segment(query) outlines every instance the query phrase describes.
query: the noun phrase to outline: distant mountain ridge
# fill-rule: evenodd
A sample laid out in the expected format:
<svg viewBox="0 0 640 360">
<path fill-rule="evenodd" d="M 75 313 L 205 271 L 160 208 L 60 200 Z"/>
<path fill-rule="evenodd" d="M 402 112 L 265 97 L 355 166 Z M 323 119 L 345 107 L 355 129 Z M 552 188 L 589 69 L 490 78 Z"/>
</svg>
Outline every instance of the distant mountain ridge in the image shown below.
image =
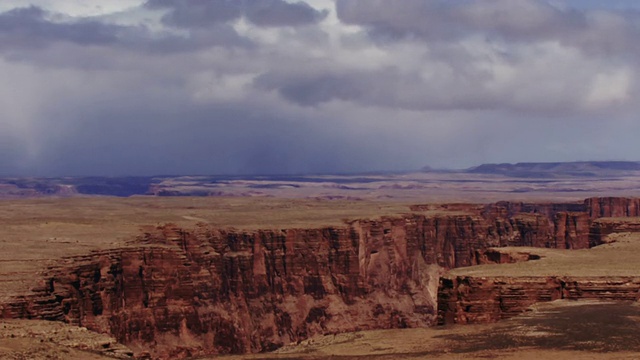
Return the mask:
<svg viewBox="0 0 640 360">
<path fill-rule="evenodd" d="M 484 164 L 463 170 L 464 173 L 483 174 L 491 174 L 518 177 L 549 177 L 550 175 L 589 176 L 597 176 L 615 173 L 640 171 L 640 162 L 632 161 L 577 161 L 575 162 L 526 162 L 513 164 L 509 163 L 493 164 Z"/>
<path fill-rule="evenodd" d="M 601 180 L 605 181 L 625 179 L 615 184 L 615 190 L 626 189 L 631 191 L 640 190 L 640 162 L 628 161 L 580 161 L 575 162 L 534 162 L 491 164 L 484 164 L 466 169 L 449 170 L 426 168 L 414 172 L 392 173 L 381 172 L 343 175 L 254 175 L 248 176 L 234 175 L 156 176 L 150 177 L 140 176 L 106 177 L 97 176 L 83 177 L 0 177 L 0 199 L 44 197 L 107 196 L 127 197 L 132 196 L 235 196 L 239 197 L 256 196 L 307 197 L 353 199 L 372 196 L 386 199 L 395 196 L 406 196 L 399 193 L 403 191 L 425 194 L 437 188 L 468 190 L 464 187 L 458 188 L 461 183 L 476 183 L 471 188 L 484 186 L 497 180 L 502 191 L 522 192 L 549 191 L 569 191 L 561 181 L 542 188 L 539 183 L 572 178 L 570 191 L 585 191 L 594 189 L 594 182 Z M 601 182 L 599 186 L 612 186 Z M 493 192 L 497 186 L 492 185 Z"/>
</svg>

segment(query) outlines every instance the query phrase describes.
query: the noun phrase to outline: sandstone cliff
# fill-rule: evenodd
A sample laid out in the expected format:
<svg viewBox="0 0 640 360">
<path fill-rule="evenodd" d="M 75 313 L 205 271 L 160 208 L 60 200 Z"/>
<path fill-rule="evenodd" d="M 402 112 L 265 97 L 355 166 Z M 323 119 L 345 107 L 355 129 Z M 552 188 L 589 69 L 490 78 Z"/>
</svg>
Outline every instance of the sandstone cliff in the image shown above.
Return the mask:
<svg viewBox="0 0 640 360">
<path fill-rule="evenodd" d="M 493 256 L 484 249 L 501 246 L 526 246 L 571 249 L 582 249 L 601 242 L 611 230 L 593 220 L 602 215 L 635 215 L 638 201 L 627 199 L 588 199 L 584 203 L 556 204 L 499 203 L 485 206 L 456 204 L 454 214 L 420 214 L 433 206 L 415 206 L 414 213 L 399 217 L 352 221 L 341 227 L 247 231 L 213 228 L 203 224 L 190 230 L 169 224 L 148 229 L 127 247 L 70 258 L 43 274 L 42 287 L 0 305 L 2 317 L 60 320 L 112 335 L 135 350 L 150 349 L 155 358 L 172 358 L 214 354 L 268 351 L 315 335 L 358 330 L 429 326 L 436 322 L 438 302 L 446 312 L 439 317 L 464 322 L 473 319 L 493 320 L 521 310 L 527 303 L 571 296 L 571 288 L 584 292 L 588 287 L 571 279 L 521 279 L 515 282 L 497 279 L 478 283 L 477 279 L 453 279 L 450 284 L 445 281 L 437 300 L 441 270 L 480 264 Z"/>
<path fill-rule="evenodd" d="M 575 300 L 581 299 L 623 301 L 638 301 L 640 297 L 640 277 L 619 277 L 615 276 L 599 277 L 546 277 L 542 276 L 532 277 L 487 277 L 460 276 L 452 278 L 442 278 L 438 298 L 439 324 L 460 324 L 493 322 L 522 313 L 535 303 L 562 299 Z"/>
<path fill-rule="evenodd" d="M 624 253 L 637 252 L 637 239 L 633 238 L 630 244 L 620 244 L 617 248 L 604 249 L 570 265 L 583 270 L 571 271 L 575 275 L 559 275 L 563 271 L 568 270 L 555 267 L 550 270 L 540 271 L 538 276 L 524 276 L 519 272 L 514 274 L 506 270 L 500 276 L 490 271 L 486 272 L 469 270 L 473 275 L 448 275 L 441 278 L 438 297 L 439 323 L 474 323 L 491 322 L 510 317 L 522 312 L 534 303 L 563 299 L 575 300 L 580 299 L 591 299 L 621 301 L 638 301 L 640 297 L 640 278 L 635 270 L 637 259 L 632 255 L 622 259 Z M 640 215 L 638 199 L 614 198 L 593 198 L 585 200 L 582 211 L 559 212 L 554 215 L 555 223 L 555 239 L 557 243 L 564 243 L 567 249 L 580 249 L 617 241 L 613 234 L 627 234 L 640 232 L 640 222 L 632 218 Z M 496 264 L 527 260 L 525 254 L 516 259 L 511 254 L 491 249 L 478 254 L 478 264 Z M 599 267 L 606 276 L 595 276 L 592 267 Z M 596 262 L 592 256 L 606 255 L 610 257 Z M 634 276 L 621 276 L 620 273 L 634 273 Z M 531 271 L 537 265 L 532 265 L 524 273 Z M 562 261 L 549 264 L 562 265 Z M 550 271 L 555 271 L 558 275 L 550 275 Z M 527 246 L 538 246 L 536 243 Z M 626 261 L 626 269 L 622 263 Z"/>
</svg>

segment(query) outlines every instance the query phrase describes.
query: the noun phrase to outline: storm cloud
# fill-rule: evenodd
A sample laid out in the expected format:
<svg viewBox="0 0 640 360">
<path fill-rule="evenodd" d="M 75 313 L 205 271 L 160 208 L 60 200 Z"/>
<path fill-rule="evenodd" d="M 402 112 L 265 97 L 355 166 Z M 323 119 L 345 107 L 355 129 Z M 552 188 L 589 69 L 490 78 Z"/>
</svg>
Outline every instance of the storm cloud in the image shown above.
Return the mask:
<svg viewBox="0 0 640 360">
<path fill-rule="evenodd" d="M 212 0 L 208 1 L 188 0 L 183 1 L 149 0 L 145 5 L 152 9 L 169 9 L 168 13 L 162 17 L 162 21 L 167 25 L 189 28 L 204 28 L 231 21 L 244 17 L 253 24 L 260 26 L 298 26 L 315 23 L 326 16 L 327 11 L 318 11 L 305 2 L 289 2 L 282 0 Z"/>
<path fill-rule="evenodd" d="M 116 34 L 118 27 L 96 21 L 84 20 L 72 23 L 56 23 L 44 18 L 48 14 L 42 9 L 31 5 L 31 7 L 14 9 L 0 14 L 0 47 L 38 47 L 45 46 L 55 41 L 65 41 L 81 45 L 104 44 L 114 43 L 117 39 Z"/>
<path fill-rule="evenodd" d="M 211 1 L 123 0 L 106 5 L 96 0 L 89 1 L 82 7 L 64 2 L 10 0 L 0 10 L 0 175 L 119 175 L 304 173 L 418 169 L 424 166 L 458 168 L 485 162 L 601 160 L 637 160 L 638 106 L 639 10 L 635 2 L 622 0 L 607 2 L 542 0 L 393 0 L 322 0 L 306 1 L 264 0 L 219 0 Z"/>
</svg>

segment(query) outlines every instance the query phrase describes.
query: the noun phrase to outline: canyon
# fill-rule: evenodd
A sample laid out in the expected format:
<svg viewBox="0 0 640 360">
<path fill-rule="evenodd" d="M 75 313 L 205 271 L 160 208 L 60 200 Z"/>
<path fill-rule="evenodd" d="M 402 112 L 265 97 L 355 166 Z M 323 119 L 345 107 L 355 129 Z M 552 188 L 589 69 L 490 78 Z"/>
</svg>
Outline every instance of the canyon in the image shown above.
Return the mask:
<svg viewBox="0 0 640 360">
<path fill-rule="evenodd" d="M 421 328 L 438 324 L 491 322 L 517 315 L 535 303 L 563 299 L 597 299 L 637 301 L 640 288 L 640 275 L 632 268 L 608 274 L 570 273 L 510 274 L 508 266 L 541 263 L 556 255 L 545 252 L 557 249 L 573 253 L 593 251 L 621 236 L 640 230 L 633 218 L 640 215 L 640 198 L 590 198 L 584 201 L 560 203 L 497 202 L 488 205 L 457 203 L 414 205 L 389 209 L 378 216 L 338 221 L 322 226 L 293 226 L 241 228 L 220 227 L 190 213 L 188 222 L 159 222 L 155 225 L 141 225 L 153 218 L 147 214 L 137 227 L 138 233 L 107 245 L 101 239 L 97 245 L 50 262 L 37 272 L 36 286 L 15 286 L 0 299 L 0 313 L 4 319 L 31 319 L 60 321 L 110 335 L 130 348 L 137 358 L 183 358 L 216 354 L 238 354 L 270 351 L 319 335 L 378 329 Z M 476 274 L 472 269 L 505 269 Z M 98 211 L 96 219 L 105 219 Z"/>
</svg>

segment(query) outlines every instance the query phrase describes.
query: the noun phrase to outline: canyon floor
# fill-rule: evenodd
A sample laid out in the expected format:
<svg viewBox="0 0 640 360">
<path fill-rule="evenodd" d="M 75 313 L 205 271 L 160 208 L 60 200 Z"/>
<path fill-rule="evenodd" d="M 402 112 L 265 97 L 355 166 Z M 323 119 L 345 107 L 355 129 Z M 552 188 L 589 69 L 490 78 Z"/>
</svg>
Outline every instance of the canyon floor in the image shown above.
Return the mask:
<svg viewBox="0 0 640 360">
<path fill-rule="evenodd" d="M 132 351 L 109 336 L 90 331 L 85 328 L 74 326 L 59 322 L 36 320 L 5 320 L 0 320 L 0 359 L 13 360 L 60 360 L 71 359 L 94 360 L 119 359 L 132 359 Z"/>
<path fill-rule="evenodd" d="M 222 357 L 221 359 L 303 359 L 307 360 L 326 359 L 354 360 L 393 359 L 434 359 L 443 360 L 466 359 L 518 359 L 527 360 L 550 359 L 589 359 L 594 360 L 637 359 L 640 354 L 640 340 L 637 335 L 640 328 L 640 306 L 634 303 L 626 303 L 587 301 L 559 301 L 538 304 L 522 315 L 493 324 L 435 327 L 437 328 L 369 331 L 316 337 L 281 349 L 274 353 L 249 356 Z"/>
<path fill-rule="evenodd" d="M 541 359 L 600 360 L 626 360 L 637 359 L 640 354 L 640 340 L 637 335 L 640 325 L 640 306 L 634 303 L 625 303 L 590 301 L 561 301 L 538 304 L 522 315 L 493 324 L 444 326 L 432 328 L 365 331 L 315 337 L 283 348 L 273 353 L 202 358 L 228 360 L 251 359 L 255 360 L 284 359 L 316 360 L 325 359 L 349 360 L 434 359 L 439 360 L 478 359 L 537 360 Z M 1 320 L 0 325 L 0 358 L 11 360 L 46 360 L 83 359 L 91 360 L 130 359 L 132 351 L 109 337 L 86 329 L 57 322 L 30 320 Z"/>
</svg>

